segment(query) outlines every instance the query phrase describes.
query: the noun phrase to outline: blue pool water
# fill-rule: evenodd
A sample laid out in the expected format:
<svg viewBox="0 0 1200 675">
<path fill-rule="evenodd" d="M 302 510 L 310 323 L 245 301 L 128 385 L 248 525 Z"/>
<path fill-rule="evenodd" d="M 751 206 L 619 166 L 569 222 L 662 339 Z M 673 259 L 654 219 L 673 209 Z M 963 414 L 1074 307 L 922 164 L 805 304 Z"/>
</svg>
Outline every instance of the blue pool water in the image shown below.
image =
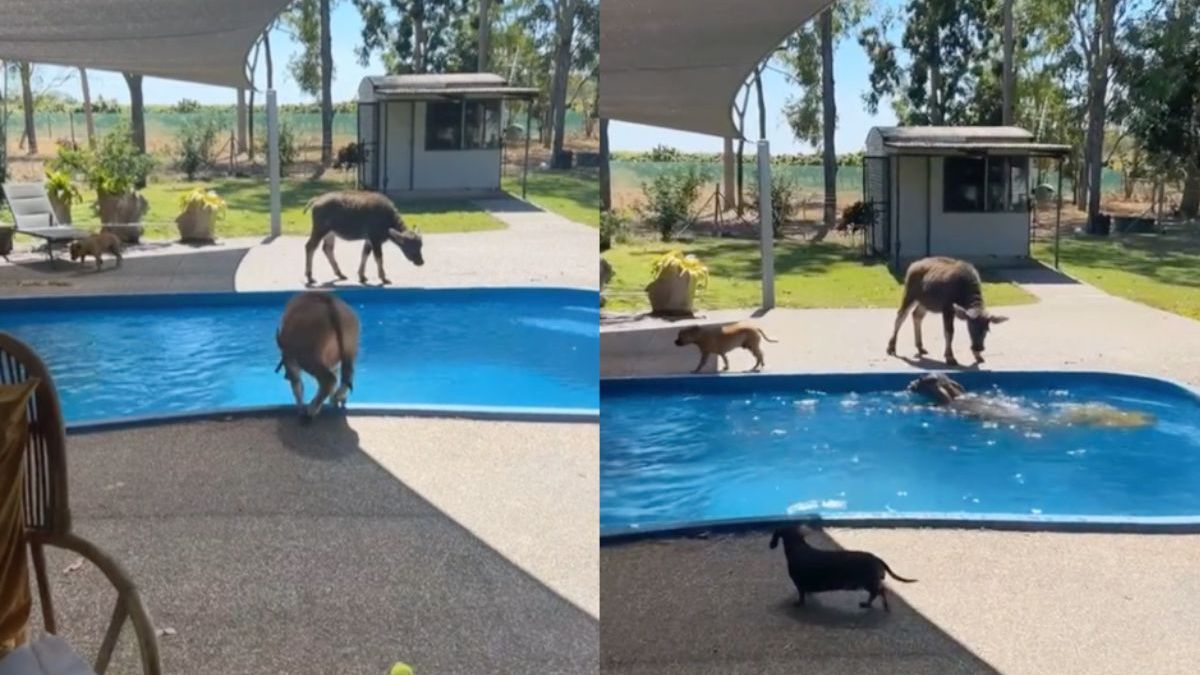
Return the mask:
<svg viewBox="0 0 1200 675">
<path fill-rule="evenodd" d="M 982 519 L 1121 521 L 1128 518 L 1200 517 L 1200 399 L 1191 391 L 1161 380 L 1101 373 L 974 373 L 953 374 L 971 392 L 990 392 L 1044 420 L 1080 404 L 1100 403 L 1153 415 L 1153 424 L 1140 428 L 1098 428 L 1061 424 L 984 422 L 933 409 L 903 389 L 913 374 L 702 377 L 604 381 L 601 386 L 601 526 L 604 533 L 746 519 L 787 517 L 960 517 Z"/>
<path fill-rule="evenodd" d="M 280 359 L 274 336 L 284 305 L 293 293 L 247 293 L 8 301 L 0 301 L 0 328 L 31 344 L 48 364 L 57 386 L 68 422 L 75 422 L 292 403 L 290 386 L 274 369 Z M 376 405 L 452 406 L 518 408 L 596 409 L 598 405 L 598 298 L 595 292 L 566 289 L 354 290 L 339 293 L 360 315 L 362 337 L 350 407 Z M 315 394 L 315 382 L 306 376 L 305 399 Z"/>
</svg>

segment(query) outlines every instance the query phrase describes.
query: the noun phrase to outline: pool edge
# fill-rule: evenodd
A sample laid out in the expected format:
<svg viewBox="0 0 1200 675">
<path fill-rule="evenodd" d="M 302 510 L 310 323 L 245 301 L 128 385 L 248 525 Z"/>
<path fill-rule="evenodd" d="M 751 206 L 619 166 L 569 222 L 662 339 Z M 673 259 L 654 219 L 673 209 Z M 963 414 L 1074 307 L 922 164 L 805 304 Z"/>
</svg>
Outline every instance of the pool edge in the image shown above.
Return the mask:
<svg viewBox="0 0 1200 675">
<path fill-rule="evenodd" d="M 547 408 L 529 407 L 375 404 L 358 406 L 351 404 L 344 409 L 326 408 L 319 417 L 334 416 L 432 418 L 483 421 L 538 423 L 599 423 L 599 410 L 584 408 Z M 65 423 L 66 433 L 73 435 L 79 435 L 179 423 L 210 421 L 226 421 L 243 418 L 296 416 L 296 406 L 289 404 L 220 408 L 156 415 L 145 415 Z"/>
</svg>

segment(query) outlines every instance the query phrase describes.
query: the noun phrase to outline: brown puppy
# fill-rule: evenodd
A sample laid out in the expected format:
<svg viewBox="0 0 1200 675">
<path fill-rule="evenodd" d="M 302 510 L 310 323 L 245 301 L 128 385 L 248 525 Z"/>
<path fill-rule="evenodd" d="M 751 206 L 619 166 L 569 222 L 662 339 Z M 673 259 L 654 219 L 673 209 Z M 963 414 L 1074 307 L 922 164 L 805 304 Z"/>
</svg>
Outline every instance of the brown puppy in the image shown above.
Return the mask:
<svg viewBox="0 0 1200 675">
<path fill-rule="evenodd" d="M 701 353 L 700 361 L 694 372 L 699 372 L 705 365 L 710 354 L 718 354 L 724 365 L 723 370 L 729 370 L 727 352 L 740 347 L 749 351 L 756 357 L 756 363 L 752 370 L 758 370 L 765 365 L 764 358 L 761 348 L 761 339 L 773 343 L 778 342 L 770 338 L 758 327 L 748 322 L 737 322 L 732 324 L 720 325 L 694 326 L 680 330 L 675 342 L 675 346 L 697 345 Z"/>
<path fill-rule="evenodd" d="M 357 315 L 344 301 L 329 292 L 303 292 L 292 298 L 286 306 L 277 335 L 281 358 L 275 370 L 286 369 L 285 377 L 291 384 L 296 403 L 303 417 L 311 418 L 317 415 L 325 398 L 333 392 L 332 401 L 336 404 L 344 404 L 353 385 L 354 366 L 359 346 L 360 324 Z M 318 391 L 306 409 L 303 402 L 303 385 L 300 375 L 301 369 L 316 378 L 319 384 Z M 340 364 L 340 387 L 333 393 L 338 380 L 333 368 Z"/>
<path fill-rule="evenodd" d="M 81 260 L 85 264 L 88 257 L 95 257 L 97 270 L 102 268 L 102 253 L 110 253 L 116 260 L 116 267 L 122 266 L 122 260 L 120 240 L 110 232 L 98 232 L 83 239 L 72 242 L 69 247 L 71 261 Z"/>
</svg>

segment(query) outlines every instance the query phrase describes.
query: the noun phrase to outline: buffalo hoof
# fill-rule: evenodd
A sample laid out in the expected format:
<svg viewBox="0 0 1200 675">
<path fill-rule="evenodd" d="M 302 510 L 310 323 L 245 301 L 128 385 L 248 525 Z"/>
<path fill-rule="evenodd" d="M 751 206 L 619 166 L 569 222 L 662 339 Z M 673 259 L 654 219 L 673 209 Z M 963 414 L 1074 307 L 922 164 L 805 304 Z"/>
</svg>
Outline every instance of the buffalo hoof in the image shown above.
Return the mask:
<svg viewBox="0 0 1200 675">
<path fill-rule="evenodd" d="M 368 285 L 368 280 L 366 276 L 360 276 L 359 278 L 360 284 L 364 285 Z"/>
<path fill-rule="evenodd" d="M 951 355 L 947 355 L 945 358 L 945 362 L 947 366 L 957 367 L 959 364 L 955 358 Z"/>
<path fill-rule="evenodd" d="M 337 279 L 343 281 L 347 280 L 346 276 L 340 273 L 336 274 Z"/>
<path fill-rule="evenodd" d="M 316 285 L 316 281 L 311 277 L 306 278 L 306 286 L 310 287 Z"/>
<path fill-rule="evenodd" d="M 381 278 L 380 283 L 381 281 L 381 285 L 390 285 L 391 283 L 390 279 L 386 278 Z"/>
<path fill-rule="evenodd" d="M 917 353 L 918 357 L 922 357 L 927 356 L 929 352 L 923 348 L 918 348 Z"/>
</svg>

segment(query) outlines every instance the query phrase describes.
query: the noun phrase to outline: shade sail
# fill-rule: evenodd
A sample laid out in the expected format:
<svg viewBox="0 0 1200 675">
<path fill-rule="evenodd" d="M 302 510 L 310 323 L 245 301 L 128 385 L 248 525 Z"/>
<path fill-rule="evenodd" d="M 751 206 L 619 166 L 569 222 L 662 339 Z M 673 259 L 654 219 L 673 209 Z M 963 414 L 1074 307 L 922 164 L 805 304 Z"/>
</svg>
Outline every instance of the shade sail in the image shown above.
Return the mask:
<svg viewBox="0 0 1200 675">
<path fill-rule="evenodd" d="M 0 59 L 118 71 L 219 86 L 246 88 L 251 86 L 246 73 L 246 61 L 250 48 L 272 18 L 289 3 L 283 0 L 0 0 Z"/>
<path fill-rule="evenodd" d="M 732 121 L 732 106 L 736 95 L 757 64 L 781 44 L 785 38 L 827 6 L 830 0 L 601 0 L 600 115 L 605 118 L 732 138 L 741 136 Z"/>
</svg>

